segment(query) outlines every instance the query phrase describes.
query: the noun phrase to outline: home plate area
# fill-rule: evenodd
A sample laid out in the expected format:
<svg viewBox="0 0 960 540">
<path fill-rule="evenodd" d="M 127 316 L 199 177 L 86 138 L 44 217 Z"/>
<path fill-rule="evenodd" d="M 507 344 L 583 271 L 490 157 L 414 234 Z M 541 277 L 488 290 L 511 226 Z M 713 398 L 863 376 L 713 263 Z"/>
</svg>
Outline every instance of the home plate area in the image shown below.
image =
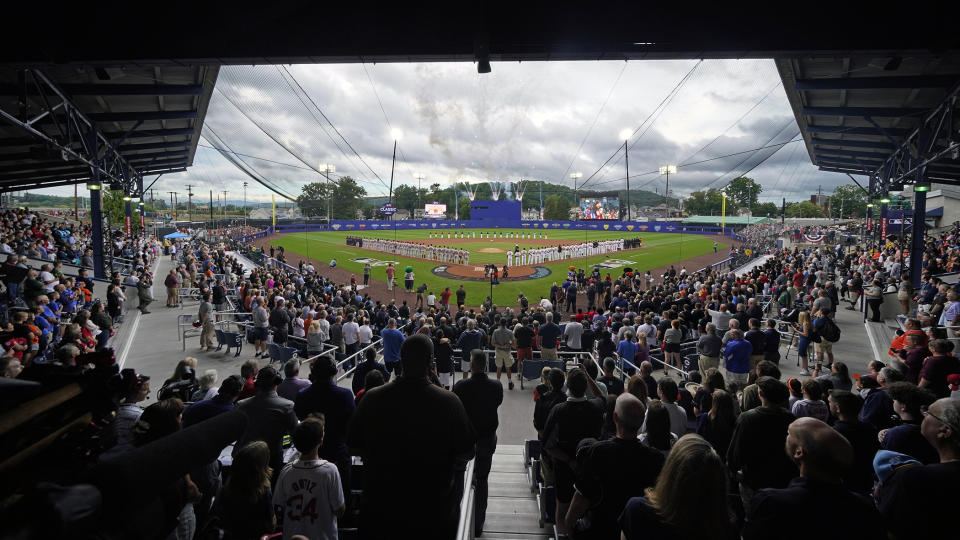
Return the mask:
<svg viewBox="0 0 960 540">
<path fill-rule="evenodd" d="M 431 271 L 433 274 L 445 279 L 480 282 L 486 282 L 489 280 L 485 275 L 485 266 L 447 265 L 435 266 Z M 547 268 L 542 266 L 523 266 L 510 268 L 507 276 L 501 275 L 499 278 L 500 282 L 531 280 L 540 279 L 551 275 L 551 271 Z"/>
</svg>

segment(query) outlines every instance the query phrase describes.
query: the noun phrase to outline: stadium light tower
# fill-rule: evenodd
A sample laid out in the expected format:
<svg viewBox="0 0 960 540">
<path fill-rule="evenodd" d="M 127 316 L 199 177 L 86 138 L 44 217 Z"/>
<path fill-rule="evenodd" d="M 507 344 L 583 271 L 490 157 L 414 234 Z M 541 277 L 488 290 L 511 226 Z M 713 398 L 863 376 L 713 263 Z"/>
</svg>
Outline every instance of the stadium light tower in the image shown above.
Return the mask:
<svg viewBox="0 0 960 540">
<path fill-rule="evenodd" d="M 659 171 L 660 175 L 666 175 L 666 185 L 664 193 L 664 203 L 665 207 L 664 216 L 665 218 L 669 218 L 669 211 L 670 213 L 668 195 L 669 197 L 669 175 L 677 173 L 677 165 L 667 165 L 659 167 Z"/>
<path fill-rule="evenodd" d="M 577 182 L 584 175 L 580 172 L 574 172 L 569 175 L 573 181 L 575 194 L 575 204 L 580 205 L 579 201 L 578 192 Z"/>
<path fill-rule="evenodd" d="M 392 203 L 392 195 L 395 165 L 397 145 L 399 139 L 402 138 L 402 131 L 396 128 L 391 128 L 391 135 L 394 140 L 393 155 L 392 157 L 391 174 L 389 187 L 388 202 Z M 394 216 L 390 215 L 391 219 Z"/>
<path fill-rule="evenodd" d="M 624 129 L 619 132 L 620 139 L 624 141 L 625 161 L 625 174 L 626 184 L 627 206 L 627 220 L 631 220 L 629 172 L 628 145 L 629 139 L 633 133 L 630 129 Z"/>
<path fill-rule="evenodd" d="M 331 209 L 330 202 L 332 198 L 332 188 L 330 174 L 336 171 L 336 169 L 334 165 L 327 163 L 320 163 L 318 169 L 323 174 L 327 180 L 328 189 L 327 206 L 327 226 L 330 227 L 331 223 Z"/>
<path fill-rule="evenodd" d="M 421 203 L 420 192 L 421 194 L 421 187 L 422 181 L 425 177 L 423 174 L 419 172 L 415 174 L 415 178 L 418 180 L 417 195 L 417 204 L 416 209 L 420 209 Z M 409 216 L 412 218 L 415 216 Z"/>
</svg>

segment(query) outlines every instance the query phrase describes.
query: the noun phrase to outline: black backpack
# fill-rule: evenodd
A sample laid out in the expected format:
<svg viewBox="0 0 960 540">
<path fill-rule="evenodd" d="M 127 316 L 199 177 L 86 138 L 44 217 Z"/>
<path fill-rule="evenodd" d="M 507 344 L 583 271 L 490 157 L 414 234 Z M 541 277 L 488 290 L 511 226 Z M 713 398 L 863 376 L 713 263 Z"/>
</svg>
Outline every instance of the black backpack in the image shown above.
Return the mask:
<svg viewBox="0 0 960 540">
<path fill-rule="evenodd" d="M 824 339 L 832 343 L 839 341 L 841 335 L 841 331 L 834 321 L 827 316 L 820 318 L 821 322 L 820 326 L 817 330 L 817 333 Z"/>
</svg>

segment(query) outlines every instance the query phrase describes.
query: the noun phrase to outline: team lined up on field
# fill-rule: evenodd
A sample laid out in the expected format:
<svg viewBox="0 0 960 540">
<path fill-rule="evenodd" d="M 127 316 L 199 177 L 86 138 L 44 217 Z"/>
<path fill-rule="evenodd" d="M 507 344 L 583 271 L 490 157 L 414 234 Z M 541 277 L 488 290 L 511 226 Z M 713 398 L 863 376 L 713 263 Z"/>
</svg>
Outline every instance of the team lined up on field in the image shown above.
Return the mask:
<svg viewBox="0 0 960 540">
<path fill-rule="evenodd" d="M 356 245 L 361 248 L 414 258 L 418 258 L 453 264 L 468 264 L 470 253 L 466 250 L 443 246 L 434 246 L 410 242 L 363 238 L 365 239 L 357 239 Z"/>
<path fill-rule="evenodd" d="M 568 259 L 577 259 L 624 250 L 624 239 L 619 239 L 551 247 L 522 249 L 517 245 L 512 252 L 508 251 L 506 255 L 506 267 L 553 262 Z"/>
</svg>

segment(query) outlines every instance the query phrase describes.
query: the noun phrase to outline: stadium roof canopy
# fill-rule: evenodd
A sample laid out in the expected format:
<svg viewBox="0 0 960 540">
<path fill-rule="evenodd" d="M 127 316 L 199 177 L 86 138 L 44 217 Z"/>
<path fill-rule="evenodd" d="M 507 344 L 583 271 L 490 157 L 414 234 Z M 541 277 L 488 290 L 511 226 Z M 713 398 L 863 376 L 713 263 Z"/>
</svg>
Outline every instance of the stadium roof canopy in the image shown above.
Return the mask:
<svg viewBox="0 0 960 540">
<path fill-rule="evenodd" d="M 205 114 L 218 73 L 217 66 L 180 66 L 108 68 L 76 65 L 21 69 L 0 65 L 0 192 L 58 186 L 93 181 L 95 174 L 101 183 L 134 195 L 141 193 L 143 176 L 182 171 L 192 164 Z"/>
<path fill-rule="evenodd" d="M 95 177 L 121 183 L 128 192 L 143 191 L 142 175 L 178 171 L 190 165 L 219 65 L 245 64 L 471 61 L 482 71 L 490 70 L 489 63 L 513 61 L 741 58 L 791 58 L 803 63 L 825 58 L 866 58 L 892 62 L 902 57 L 907 70 L 915 57 L 934 63 L 934 56 L 960 50 L 960 35 L 951 16 L 931 17 L 927 9 L 871 10 L 854 2 L 831 5 L 830 16 L 800 21 L 807 13 L 747 7 L 732 9 L 725 3 L 588 2 L 566 3 L 535 0 L 529 2 L 393 3 L 265 2 L 225 8 L 216 2 L 193 2 L 185 10 L 169 4 L 146 13 L 143 3 L 108 1 L 67 3 L 38 15 L 36 4 L 17 2 L 3 6 L 5 20 L 36 24 L 43 31 L 5 33 L 0 42 L 0 114 L 0 181 L 0 192 L 83 182 Z M 925 107 L 925 95 L 889 107 L 913 109 Z M 84 135 L 94 126 L 98 135 L 95 141 Z M 68 117 L 75 124 L 72 136 Z"/>
<path fill-rule="evenodd" d="M 917 172 L 925 171 L 926 181 L 951 184 L 960 184 L 960 162 L 957 158 L 960 118 L 955 113 L 960 112 L 960 54 L 954 53 L 914 56 L 907 54 L 890 57 L 844 56 L 833 58 L 781 58 L 776 63 L 811 160 L 820 170 L 872 177 L 877 187 L 885 191 L 897 191 L 898 184 L 914 182 Z"/>
<path fill-rule="evenodd" d="M 727 216 L 724 221 L 726 226 L 752 225 L 756 224 L 771 223 L 776 221 L 770 218 L 764 217 Z M 709 216 L 695 215 L 683 219 L 682 223 L 690 225 L 721 225 L 721 216 Z"/>
</svg>

